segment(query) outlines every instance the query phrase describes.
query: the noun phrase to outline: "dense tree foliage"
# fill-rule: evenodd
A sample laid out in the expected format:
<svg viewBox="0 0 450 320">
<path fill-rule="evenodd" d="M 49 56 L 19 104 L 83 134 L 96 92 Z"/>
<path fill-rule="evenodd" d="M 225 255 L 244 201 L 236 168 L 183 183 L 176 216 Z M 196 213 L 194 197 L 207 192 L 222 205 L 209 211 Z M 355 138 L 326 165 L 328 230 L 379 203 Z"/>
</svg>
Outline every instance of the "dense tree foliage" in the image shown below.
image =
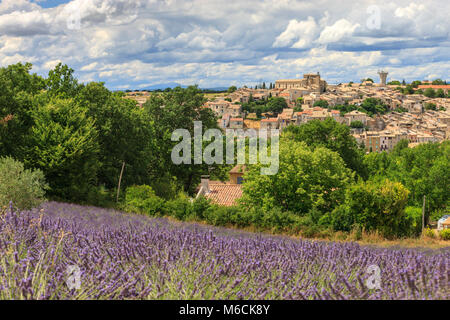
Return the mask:
<svg viewBox="0 0 450 320">
<path fill-rule="evenodd" d="M 243 103 L 242 106 L 243 111 L 250 113 L 255 113 L 259 119 L 263 113 L 268 113 L 277 114 L 282 113 L 283 109 L 287 108 L 287 103 L 285 99 L 280 97 L 270 97 L 266 100 L 263 99 L 255 101 L 251 96 L 248 103 Z"/>
<path fill-rule="evenodd" d="M 50 194 L 59 198 L 79 201 L 85 199 L 90 190 L 90 186 L 95 186 L 97 182 L 97 174 L 99 165 L 98 158 L 99 147 L 97 137 L 97 132 L 94 125 L 94 120 L 86 115 L 86 110 L 77 106 L 75 102 L 71 99 L 52 98 L 48 103 L 38 106 L 32 113 L 34 122 L 29 133 L 24 156 L 25 163 L 28 167 L 41 169 L 47 177 L 50 187 Z"/>
<path fill-rule="evenodd" d="M 30 113 L 33 105 L 33 96 L 39 93 L 45 86 L 45 80 L 35 74 L 29 74 L 32 67 L 30 63 L 22 64 L 20 63 L 15 65 L 11 65 L 5 68 L 0 68 L 0 155 L 9 155 L 20 158 L 21 148 L 24 144 L 24 139 L 28 130 L 32 123 L 32 118 Z"/>
<path fill-rule="evenodd" d="M 173 165 L 170 158 L 171 149 L 175 143 L 170 140 L 173 130 L 183 128 L 193 131 L 193 120 L 202 121 L 204 130 L 217 127 L 217 119 L 211 111 L 202 107 L 205 100 L 201 90 L 196 87 L 169 89 L 162 93 L 154 93 L 144 108 L 140 108 L 133 100 L 124 98 L 121 92 L 113 93 L 101 83 L 80 84 L 74 75 L 74 70 L 60 63 L 43 78 L 31 73 L 31 64 L 19 64 L 0 69 L 0 83 L 2 87 L 0 94 L 0 156 L 11 156 L 24 162 L 26 167 L 40 169 L 46 176 L 49 186 L 48 197 L 71 201 L 100 203 L 103 196 L 112 201 L 123 166 L 122 188 L 137 184 L 150 184 L 158 194 L 169 198 L 176 196 L 179 191 L 193 192 L 202 174 L 225 175 L 222 166 L 190 165 Z"/>
<path fill-rule="evenodd" d="M 344 203 L 333 211 L 322 218 L 322 222 L 328 220 L 335 229 L 349 231 L 356 225 L 362 226 L 365 230 L 370 231 L 379 230 L 385 237 L 394 236 L 399 236 L 407 234 L 409 229 L 409 222 L 405 213 L 405 209 L 408 199 L 409 192 L 401 183 L 386 180 L 376 182 L 370 181 L 358 183 L 352 186 L 347 189 Z"/>
<path fill-rule="evenodd" d="M 348 126 L 339 123 L 330 118 L 323 121 L 314 120 L 300 126 L 289 126 L 285 131 L 286 137 L 297 141 L 302 141 L 312 147 L 323 146 L 333 151 L 337 152 L 344 161 L 347 167 L 355 171 L 359 175 L 365 178 L 367 174 L 363 162 L 363 149 L 359 147 L 354 137 L 350 134 L 350 130 Z"/>
<path fill-rule="evenodd" d="M 311 148 L 303 142 L 299 142 L 289 139 L 282 139 L 280 145 L 279 172 L 275 175 L 261 175 L 260 171 L 261 165 L 253 165 L 245 177 L 243 204 L 248 207 L 261 206 L 265 209 L 269 209 L 279 206 L 284 210 L 293 212 L 300 215 L 304 215 L 314 208 L 319 208 L 325 212 L 332 209 L 341 200 L 346 186 L 352 179 L 351 171 L 345 167 L 344 163 L 337 153 L 323 147 Z"/>
<path fill-rule="evenodd" d="M 341 105 L 334 105 L 329 108 L 340 111 L 342 116 L 349 112 L 356 110 L 365 113 L 370 116 L 377 114 L 384 114 L 389 111 L 389 107 L 385 104 L 379 99 L 373 98 L 366 98 L 360 105 L 356 105 L 348 104 L 347 102 Z M 327 107 L 327 104 L 322 107 Z"/>
<path fill-rule="evenodd" d="M 207 129 L 214 128 L 218 128 L 217 119 L 210 109 L 202 107 L 205 101 L 204 97 L 200 90 L 196 87 L 190 87 L 186 89 L 177 88 L 167 93 L 152 96 L 144 105 L 144 109 L 149 120 L 153 124 L 154 130 L 154 137 L 157 142 L 153 151 L 158 153 L 159 157 L 156 162 L 152 163 L 150 175 L 157 180 L 164 179 L 174 179 L 185 192 L 193 192 L 200 180 L 201 175 L 209 172 L 211 173 L 218 168 L 205 164 L 199 164 L 195 165 L 193 159 L 190 166 L 186 164 L 176 165 L 172 162 L 171 156 L 172 148 L 180 142 L 171 140 L 172 134 L 176 129 L 188 129 L 193 143 L 194 139 L 194 121 L 201 121 L 203 128 L 203 134 Z"/>
</svg>

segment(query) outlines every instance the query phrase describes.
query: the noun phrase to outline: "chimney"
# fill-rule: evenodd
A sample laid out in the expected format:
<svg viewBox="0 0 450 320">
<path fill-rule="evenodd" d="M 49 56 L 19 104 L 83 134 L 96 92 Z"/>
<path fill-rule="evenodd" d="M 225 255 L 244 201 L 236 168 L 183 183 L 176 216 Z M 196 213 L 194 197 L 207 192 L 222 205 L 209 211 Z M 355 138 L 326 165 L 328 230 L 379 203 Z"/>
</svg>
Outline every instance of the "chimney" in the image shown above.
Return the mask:
<svg viewBox="0 0 450 320">
<path fill-rule="evenodd" d="M 210 175 L 202 175 L 201 178 L 201 186 L 205 193 L 205 194 L 210 193 L 209 182 Z"/>
</svg>

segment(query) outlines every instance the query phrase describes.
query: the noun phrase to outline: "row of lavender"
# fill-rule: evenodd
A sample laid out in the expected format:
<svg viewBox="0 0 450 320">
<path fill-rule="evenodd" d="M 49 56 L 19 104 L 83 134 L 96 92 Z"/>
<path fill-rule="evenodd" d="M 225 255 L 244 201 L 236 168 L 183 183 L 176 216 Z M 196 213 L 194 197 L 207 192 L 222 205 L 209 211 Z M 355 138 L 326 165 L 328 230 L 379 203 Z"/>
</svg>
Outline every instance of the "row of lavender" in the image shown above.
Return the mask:
<svg viewBox="0 0 450 320">
<path fill-rule="evenodd" d="M 353 243 L 333 243 L 302 241 L 282 237 L 266 236 L 187 224 L 173 224 L 165 220 L 125 214 L 118 211 L 51 202 L 44 205 L 42 209 L 29 212 L 3 211 L 0 216 L 0 299 L 262 299 L 450 299 L 449 272 L 450 251 L 395 250 L 363 247 Z M 380 269 L 379 290 L 368 285 L 370 265 Z M 80 287 L 71 287 L 68 281 L 70 266 L 76 266 L 80 271 Z"/>
</svg>

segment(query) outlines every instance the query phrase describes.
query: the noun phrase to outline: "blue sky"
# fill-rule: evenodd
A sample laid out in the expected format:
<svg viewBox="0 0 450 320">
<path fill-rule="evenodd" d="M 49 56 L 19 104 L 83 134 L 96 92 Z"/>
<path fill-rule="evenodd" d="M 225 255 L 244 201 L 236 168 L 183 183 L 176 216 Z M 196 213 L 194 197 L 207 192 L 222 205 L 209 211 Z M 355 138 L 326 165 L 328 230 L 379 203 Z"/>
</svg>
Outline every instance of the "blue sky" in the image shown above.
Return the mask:
<svg viewBox="0 0 450 320">
<path fill-rule="evenodd" d="M 70 0 L 65 1 L 63 0 L 33 0 L 35 1 L 31 1 L 31 2 L 39 4 L 42 8 L 52 8 L 57 6 L 61 4 L 64 4 L 70 2 Z"/>
<path fill-rule="evenodd" d="M 278 79 L 302 77 L 303 73 L 318 72 L 330 83 L 357 81 L 366 77 L 377 78 L 378 69 L 386 69 L 389 73 L 388 80 L 449 79 L 450 63 L 450 29 L 448 16 L 450 2 L 446 0 L 380 1 L 368 0 L 352 1 L 318 0 L 314 1 L 280 0 L 76 0 L 69 1 L 42 0 L 1 0 L 0 5 L 0 66 L 27 61 L 33 63 L 33 71 L 43 75 L 60 61 L 72 67 L 81 81 L 103 81 L 110 89 L 145 88 L 156 85 L 177 84 L 198 84 L 204 88 L 250 85 L 263 81 L 269 82 Z"/>
</svg>

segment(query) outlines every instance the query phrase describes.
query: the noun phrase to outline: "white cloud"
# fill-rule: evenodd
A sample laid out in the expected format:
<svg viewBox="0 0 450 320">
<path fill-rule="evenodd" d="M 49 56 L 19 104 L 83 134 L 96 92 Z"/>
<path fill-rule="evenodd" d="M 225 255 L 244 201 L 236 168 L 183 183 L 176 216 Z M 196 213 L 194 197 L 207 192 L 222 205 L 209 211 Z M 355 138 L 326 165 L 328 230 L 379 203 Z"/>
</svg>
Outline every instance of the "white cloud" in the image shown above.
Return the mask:
<svg viewBox="0 0 450 320">
<path fill-rule="evenodd" d="M 313 17 L 309 16 L 307 20 L 302 21 L 298 21 L 294 19 L 290 21 L 285 31 L 278 36 L 273 44 L 273 47 L 283 47 L 292 46 L 292 48 L 307 48 L 312 42 L 316 36 L 318 32 L 318 26 L 315 21 Z"/>
<path fill-rule="evenodd" d="M 49 61 L 45 63 L 44 64 L 44 68 L 48 69 L 52 69 L 57 65 L 62 62 L 62 61 L 58 59 L 56 60 Z"/>
<path fill-rule="evenodd" d="M 410 19 L 412 19 L 416 16 L 421 12 L 425 10 L 426 7 L 422 4 L 420 4 L 410 3 L 409 6 L 408 6 L 404 8 L 400 7 L 395 10 L 395 16 L 400 17 L 406 17 Z"/>
<path fill-rule="evenodd" d="M 345 2 L 328 0 L 311 1 L 281 0 L 251 0 L 245 1 L 223 0 L 150 0 L 75 0 L 47 10 L 27 0 L 2 0 L 0 4 L 0 65 L 29 61 L 35 65 L 34 71 L 45 73 L 59 60 L 74 68 L 82 81 L 103 80 L 110 87 L 141 87 L 149 84 L 178 82 L 183 84 L 196 83 L 209 87 L 226 86 L 231 83 L 253 85 L 261 79 L 269 81 L 318 71 L 332 82 L 355 80 L 368 76 L 376 77 L 376 69 L 383 67 L 392 68 L 392 76 L 409 78 L 433 75 L 445 78 L 449 75 L 449 60 L 450 34 L 448 20 L 450 2 L 442 0 L 430 0 L 425 3 L 420 2 L 381 0 L 377 3 L 381 10 L 381 29 L 375 30 L 366 29 L 367 9 L 374 1 Z M 80 29 L 69 29 L 67 22 L 75 13 L 80 15 Z"/>
<path fill-rule="evenodd" d="M 356 28 L 360 26 L 358 23 L 354 24 L 345 19 L 341 19 L 337 21 L 331 26 L 326 26 L 321 33 L 318 42 L 324 44 L 328 43 L 337 42 L 346 36 L 352 35 Z"/>
<path fill-rule="evenodd" d="M 96 68 L 98 64 L 97 62 L 92 62 L 94 63 L 91 63 L 82 67 L 80 70 L 83 71 L 92 71 L 96 69 L 94 68 Z"/>
</svg>

